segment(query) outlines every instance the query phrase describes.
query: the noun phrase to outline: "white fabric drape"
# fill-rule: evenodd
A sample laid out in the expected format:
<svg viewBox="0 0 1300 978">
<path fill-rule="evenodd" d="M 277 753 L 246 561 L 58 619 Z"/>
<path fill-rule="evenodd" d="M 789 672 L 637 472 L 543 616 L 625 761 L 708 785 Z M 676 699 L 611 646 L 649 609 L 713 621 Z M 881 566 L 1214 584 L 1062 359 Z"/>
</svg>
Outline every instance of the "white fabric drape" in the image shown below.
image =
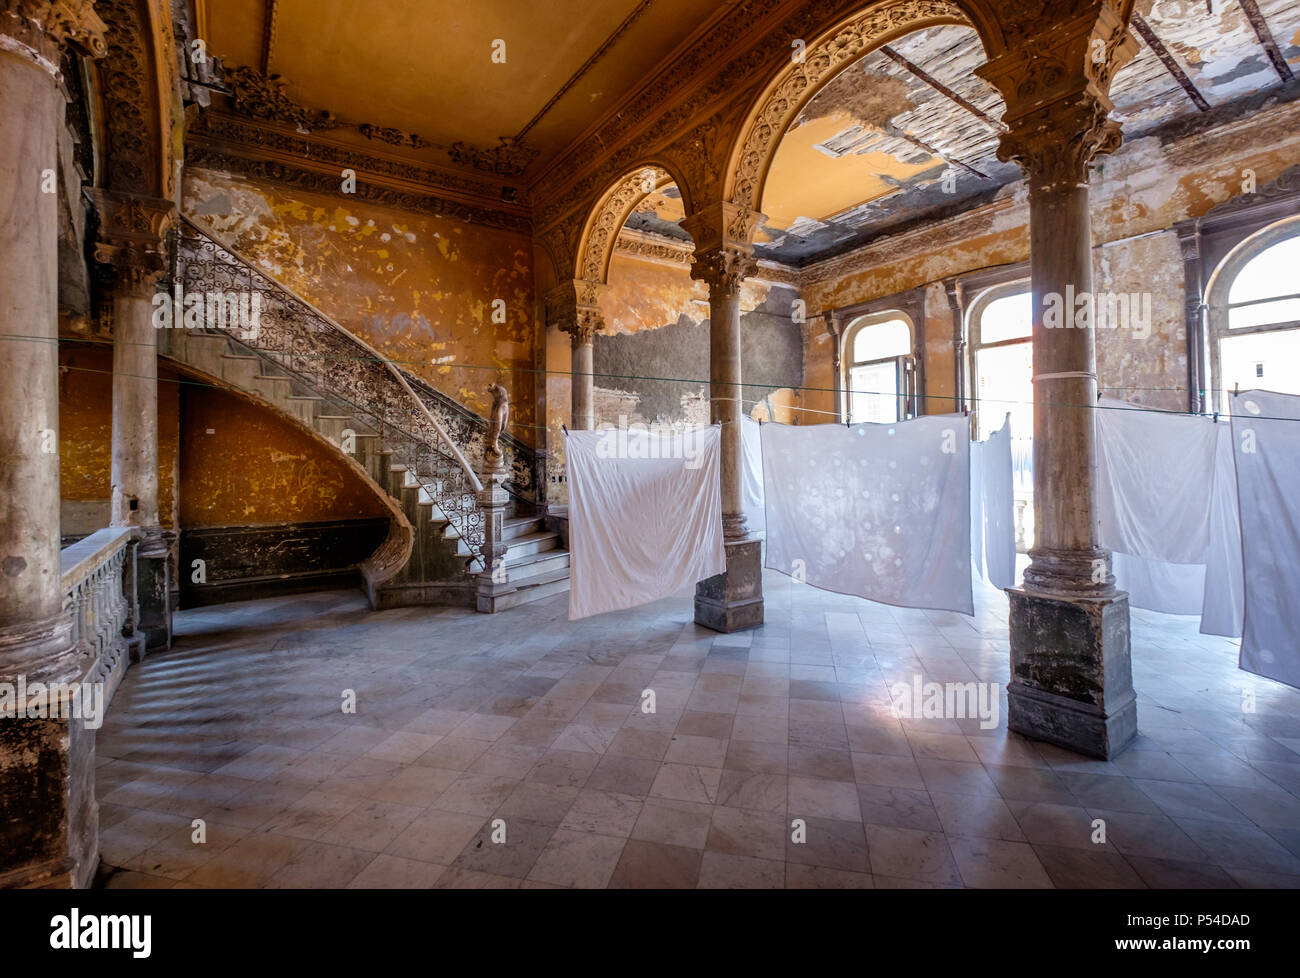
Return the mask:
<svg viewBox="0 0 1300 978">
<path fill-rule="evenodd" d="M 1009 415 L 1002 427 L 983 442 L 971 442 L 971 543 L 976 569 L 996 587 L 1003 589 L 1014 586 L 1016 559 L 1011 421 Z"/>
<path fill-rule="evenodd" d="M 899 606 L 973 613 L 970 525 L 970 444 L 968 419 L 960 415 L 927 416 L 894 424 L 827 425 L 803 427 L 766 424 L 761 427 L 767 524 L 767 567 L 802 578 L 813 586 Z"/>
<path fill-rule="evenodd" d="M 764 532 L 766 525 L 765 517 L 760 423 L 745 415 L 742 419 L 742 488 L 743 510 L 749 531 L 759 533 Z"/>
<path fill-rule="evenodd" d="M 1245 620 L 1240 659 L 1242 669 L 1300 688 L 1300 396 L 1253 391 L 1233 395 L 1232 427 L 1243 544 L 1245 595 Z"/>
<path fill-rule="evenodd" d="M 1103 398 L 1098 413 L 1098 490 L 1100 542 L 1111 551 L 1117 586 L 1128 593 L 1131 607 L 1172 614 L 1201 615 L 1201 632 L 1233 637 L 1241 636 L 1241 552 L 1230 428 L 1206 418 L 1146 410 L 1115 400 Z"/>
<path fill-rule="evenodd" d="M 720 428 L 708 426 L 677 432 L 614 429 L 570 432 L 565 442 L 569 497 L 571 572 L 569 619 L 573 620 L 660 600 L 698 581 L 725 572 L 720 490 Z"/>
<path fill-rule="evenodd" d="M 1098 498 L 1101 544 L 1109 549 L 1141 558 L 1183 564 L 1199 564 L 1205 562 L 1209 539 L 1210 503 L 1217 442 L 1216 428 L 1209 419 L 1135 409 L 1121 401 L 1102 398 L 1098 412 Z"/>
<path fill-rule="evenodd" d="M 1231 425 L 1225 421 L 1218 424 L 1212 509 L 1201 624 L 1201 633 L 1230 637 L 1241 637 L 1243 631 L 1245 586 L 1243 576 L 1243 554 L 1236 468 Z"/>
</svg>

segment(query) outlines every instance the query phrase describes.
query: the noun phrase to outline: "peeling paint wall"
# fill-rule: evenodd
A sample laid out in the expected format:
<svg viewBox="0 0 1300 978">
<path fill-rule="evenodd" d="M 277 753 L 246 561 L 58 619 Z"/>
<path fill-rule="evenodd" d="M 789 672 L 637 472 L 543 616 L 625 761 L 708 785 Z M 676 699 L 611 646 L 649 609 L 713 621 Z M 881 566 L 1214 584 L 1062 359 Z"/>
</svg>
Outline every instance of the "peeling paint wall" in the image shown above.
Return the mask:
<svg viewBox="0 0 1300 978">
<path fill-rule="evenodd" d="M 1300 101 L 1271 106 L 1206 133 L 1191 131 L 1179 138 L 1152 136 L 1135 140 L 1100 162 L 1093 175 L 1094 292 L 1120 292 L 1151 296 L 1150 335 L 1138 337 L 1134 330 L 1101 330 L 1097 339 L 1099 380 L 1114 396 L 1174 411 L 1187 408 L 1187 358 L 1182 261 L 1173 223 L 1203 215 L 1213 207 L 1273 179 L 1300 159 Z M 970 272 L 1029 260 L 1028 206 L 1024 182 L 1009 185 L 994 204 L 874 242 L 854 254 L 807 266 L 803 293 L 810 316 L 927 286 L 927 411 L 949 411 L 954 369 L 951 319 L 941 281 Z M 806 333 L 805 358 L 811 366 L 829 357 L 823 329 Z"/>
<path fill-rule="evenodd" d="M 611 265 L 609 287 L 600 300 L 608 332 L 595 338 L 596 423 L 618 423 L 621 414 L 631 422 L 708 423 L 709 313 L 707 285 L 691 278 L 687 266 L 640 260 L 616 254 Z M 741 306 L 742 366 L 744 411 L 751 416 L 793 422 L 802 403 L 798 390 L 805 382 L 802 332 L 791 316 L 795 291 L 751 279 L 742 286 Z"/>
<path fill-rule="evenodd" d="M 285 523 L 299 523 L 389 515 L 375 492 L 363 478 L 306 433 L 243 398 L 216 388 L 186 385 L 181 396 L 180 522 L 183 529 Z"/>
<path fill-rule="evenodd" d="M 65 341 L 60 346 L 59 438 L 62 533 L 65 537 L 81 536 L 109 525 L 111 506 L 112 402 L 112 347 L 107 345 Z M 160 362 L 158 389 L 159 512 L 161 526 L 174 529 L 177 506 L 175 476 L 178 454 L 179 379 L 176 373 Z"/>
<path fill-rule="evenodd" d="M 327 196 L 209 170 L 189 169 L 185 175 L 184 206 L 185 214 L 384 354 L 480 415 L 487 415 L 491 402 L 485 386 L 501 382 L 511 394 L 511 434 L 535 445 L 535 419 L 532 248 L 527 238 L 447 219 L 398 211 L 349 199 L 347 195 Z"/>
</svg>

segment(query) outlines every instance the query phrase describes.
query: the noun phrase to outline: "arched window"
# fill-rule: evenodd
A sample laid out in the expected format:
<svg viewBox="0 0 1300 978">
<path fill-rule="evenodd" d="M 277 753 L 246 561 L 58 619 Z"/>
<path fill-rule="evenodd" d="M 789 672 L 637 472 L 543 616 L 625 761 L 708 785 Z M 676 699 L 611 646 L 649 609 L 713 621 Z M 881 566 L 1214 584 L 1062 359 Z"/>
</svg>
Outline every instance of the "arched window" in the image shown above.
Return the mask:
<svg viewBox="0 0 1300 978">
<path fill-rule="evenodd" d="M 893 423 L 915 415 L 915 373 L 912 352 L 912 324 L 906 315 L 896 310 L 860 318 L 852 324 L 846 334 L 845 381 L 846 420 L 855 423 Z"/>
<path fill-rule="evenodd" d="M 1210 368 L 1221 411 L 1229 413 L 1232 390 L 1260 389 L 1300 395 L 1300 218 L 1289 218 L 1259 230 L 1231 251 L 1216 271 L 1207 290 Z"/>
<path fill-rule="evenodd" d="M 972 393 L 976 435 L 981 441 L 1000 428 L 1010 414 L 1011 422 L 1017 544 L 1022 552 L 1027 551 L 1033 541 L 1033 452 L 1034 400 L 1032 342 L 1033 308 L 1030 284 L 1024 280 L 991 287 L 978 295 L 967 310 L 967 326 L 972 362 Z"/>
</svg>

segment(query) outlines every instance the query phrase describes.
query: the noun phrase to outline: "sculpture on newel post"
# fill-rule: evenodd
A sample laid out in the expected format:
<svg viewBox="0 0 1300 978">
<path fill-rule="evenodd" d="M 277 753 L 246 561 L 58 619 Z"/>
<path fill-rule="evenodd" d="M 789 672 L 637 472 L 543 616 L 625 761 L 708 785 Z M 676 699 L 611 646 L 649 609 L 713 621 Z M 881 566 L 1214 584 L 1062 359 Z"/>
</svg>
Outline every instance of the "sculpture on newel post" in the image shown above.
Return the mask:
<svg viewBox="0 0 1300 978">
<path fill-rule="evenodd" d="M 501 442 L 509 421 L 509 394 L 501 384 L 490 384 L 485 388 L 492 398 L 480 477 L 483 487 L 476 498 L 484 516 L 483 544 L 480 553 L 484 568 L 479 575 L 476 599 L 477 610 L 490 613 L 495 610 L 495 603 L 503 594 L 515 589 L 510 585 L 505 562 L 507 546 L 504 540 L 504 521 L 509 498 L 503 484 L 508 474 Z"/>
</svg>

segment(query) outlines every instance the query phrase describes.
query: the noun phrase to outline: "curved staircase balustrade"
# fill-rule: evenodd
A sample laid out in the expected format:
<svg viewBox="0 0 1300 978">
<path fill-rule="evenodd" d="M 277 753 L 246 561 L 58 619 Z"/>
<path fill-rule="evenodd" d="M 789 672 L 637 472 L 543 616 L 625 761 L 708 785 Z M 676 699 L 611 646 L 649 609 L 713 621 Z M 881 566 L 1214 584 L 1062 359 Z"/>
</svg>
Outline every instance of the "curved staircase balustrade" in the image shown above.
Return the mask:
<svg viewBox="0 0 1300 978">
<path fill-rule="evenodd" d="M 477 558 L 484 541 L 484 517 L 476 496 L 484 487 L 466 457 L 395 364 L 291 290 L 272 279 L 224 243 L 183 216 L 179 224 L 177 279 L 185 293 L 259 295 L 261 311 L 249 324 L 218 319 L 209 305 L 202 329 L 222 335 L 251 354 L 265 358 L 325 397 L 346 403 L 360 419 L 365 420 L 443 515 L 472 557 Z"/>
</svg>

